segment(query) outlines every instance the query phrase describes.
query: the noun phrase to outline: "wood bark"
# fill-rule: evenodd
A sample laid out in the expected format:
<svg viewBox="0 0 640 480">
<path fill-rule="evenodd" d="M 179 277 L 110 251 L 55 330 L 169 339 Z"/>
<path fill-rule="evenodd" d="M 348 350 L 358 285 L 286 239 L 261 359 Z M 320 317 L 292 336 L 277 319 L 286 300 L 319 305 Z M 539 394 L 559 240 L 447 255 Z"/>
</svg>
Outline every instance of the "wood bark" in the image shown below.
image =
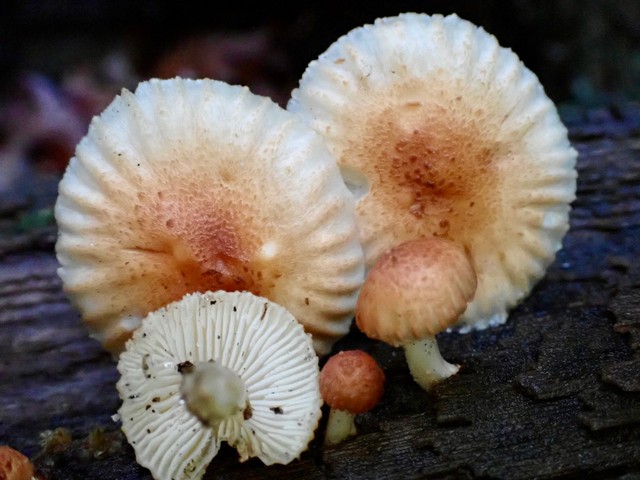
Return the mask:
<svg viewBox="0 0 640 480">
<path fill-rule="evenodd" d="M 358 435 L 336 447 L 322 448 L 322 424 L 308 451 L 290 465 L 265 467 L 255 459 L 240 465 L 233 450 L 225 446 L 210 466 L 206 478 L 232 479 L 293 478 L 318 479 L 545 478 L 640 478 L 640 115 L 633 109 L 629 112 L 593 118 L 571 128 L 571 141 L 579 152 L 578 196 L 571 214 L 571 228 L 554 264 L 528 298 L 512 312 L 506 325 L 464 335 L 449 333 L 439 337 L 444 358 L 462 365 L 460 373 L 426 394 L 410 378 L 402 351 L 365 338 L 354 329 L 335 349 L 364 348 L 380 361 L 388 380 L 381 405 L 357 418 Z M 76 311 L 69 305 L 56 274 L 57 263 L 53 250 L 55 227 L 0 237 L 0 444 L 8 444 L 30 456 L 45 479 L 78 479 L 97 478 L 134 480 L 151 478 L 148 471 L 136 464 L 133 451 L 111 417 L 119 407 L 116 364 L 86 332 Z M 0 216 L 9 220 L 15 209 L 0 206 Z"/>
</svg>

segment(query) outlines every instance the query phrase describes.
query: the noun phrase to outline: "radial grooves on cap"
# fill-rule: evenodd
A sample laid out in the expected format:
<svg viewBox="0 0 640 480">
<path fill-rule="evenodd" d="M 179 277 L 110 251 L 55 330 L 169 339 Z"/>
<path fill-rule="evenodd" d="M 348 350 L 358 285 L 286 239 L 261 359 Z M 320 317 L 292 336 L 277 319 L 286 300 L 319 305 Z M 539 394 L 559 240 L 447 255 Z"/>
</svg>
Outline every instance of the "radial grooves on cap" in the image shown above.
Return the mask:
<svg viewBox="0 0 640 480">
<path fill-rule="evenodd" d="M 327 229 L 320 230 L 316 230 L 309 233 L 308 240 L 314 245 L 313 250 L 319 254 L 332 254 L 338 245 L 348 242 L 353 238 L 353 231 L 343 229 L 340 231 L 327 231 Z"/>
<path fill-rule="evenodd" d="M 68 166 L 68 170 L 73 171 L 75 176 L 80 180 L 78 185 L 69 185 L 69 182 L 62 181 L 59 186 L 61 196 L 58 208 L 63 208 L 74 214 L 73 219 L 65 215 L 65 223 L 71 228 L 75 226 L 80 227 L 96 227 L 94 216 L 101 212 L 100 207 L 106 200 L 100 189 L 102 189 L 95 177 L 74 158 Z M 86 202 L 86 212 L 79 211 L 77 204 L 80 200 Z M 87 212 L 90 216 L 86 216 Z"/>
<path fill-rule="evenodd" d="M 355 224 L 353 201 L 321 139 L 289 113 L 242 87 L 233 87 L 216 81 L 171 79 L 142 82 L 134 93 L 124 91 L 90 126 L 88 135 L 81 141 L 60 185 L 56 214 L 61 233 L 56 247 L 65 288 L 98 338 L 115 338 L 119 335 L 100 332 L 130 315 L 141 316 L 183 296 L 186 292 L 221 288 L 249 290 L 288 306 L 302 323 L 312 323 L 322 331 L 322 322 L 329 324 L 324 333 L 336 339 L 347 332 L 363 274 L 362 253 Z M 305 306 L 306 291 L 312 291 L 316 282 L 322 282 L 316 293 L 322 300 Z M 318 349 L 327 352 L 333 341 L 318 341 Z M 335 282 L 337 290 L 325 290 L 325 279 Z M 263 245 L 270 245 L 271 257 L 260 254 Z M 345 297 L 352 307 L 343 309 Z M 330 305 L 326 312 L 317 307 Z"/>
<path fill-rule="evenodd" d="M 323 134 L 340 165 L 362 172 L 371 182 L 370 193 L 361 197 L 356 208 L 368 269 L 382 253 L 397 244 L 423 236 L 437 235 L 466 245 L 478 270 L 480 284 L 474 300 L 460 321 L 481 326 L 506 317 L 506 311 L 527 293 L 552 261 L 568 228 L 569 203 L 575 198 L 575 152 L 570 146 L 565 128 L 535 75 L 527 69 L 511 50 L 500 47 L 495 37 L 456 16 L 403 14 L 360 27 L 343 36 L 308 66 L 287 107 Z M 408 154 L 396 151 L 398 137 L 409 146 Z M 459 177 L 459 163 L 469 170 L 465 177 Z M 423 158 L 432 163 L 415 168 Z"/>
<path fill-rule="evenodd" d="M 323 310 L 328 317 L 336 319 L 341 318 L 349 309 L 349 305 L 358 300 L 355 294 L 344 298 L 341 302 L 330 302 L 326 300 L 326 295 L 321 292 L 317 293 L 311 291 L 305 294 L 307 295 L 305 303 L 300 308 L 303 313 L 305 307 Z M 305 330 L 312 335 L 317 352 L 318 342 L 322 342 L 321 339 L 337 335 L 344 331 L 345 325 L 341 322 L 335 321 L 330 323 L 311 317 L 303 317 L 306 321 L 305 326 Z M 327 353 L 326 347 L 321 350 L 322 354 Z"/>
</svg>

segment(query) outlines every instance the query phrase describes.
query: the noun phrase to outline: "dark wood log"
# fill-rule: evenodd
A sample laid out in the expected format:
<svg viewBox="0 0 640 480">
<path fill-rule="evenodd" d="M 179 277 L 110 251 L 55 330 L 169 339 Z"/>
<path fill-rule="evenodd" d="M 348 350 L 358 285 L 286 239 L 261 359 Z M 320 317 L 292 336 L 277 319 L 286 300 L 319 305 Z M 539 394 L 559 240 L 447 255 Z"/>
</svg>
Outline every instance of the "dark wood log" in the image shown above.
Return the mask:
<svg viewBox="0 0 640 480">
<path fill-rule="evenodd" d="M 336 447 L 322 448 L 322 424 L 308 451 L 290 465 L 265 467 L 255 459 L 240 465 L 232 448 L 224 448 L 211 464 L 206 478 L 234 479 L 289 478 L 321 479 L 470 478 L 526 479 L 531 478 L 638 478 L 640 471 L 640 115 L 637 109 L 598 116 L 571 128 L 571 138 L 580 155 L 578 193 L 571 216 L 571 229 L 555 262 L 529 297 L 513 311 L 506 325 L 465 335 L 454 333 L 441 335 L 440 344 L 445 357 L 462 365 L 460 373 L 426 394 L 411 380 L 401 351 L 367 339 L 354 329 L 335 348 L 363 348 L 380 360 L 388 379 L 382 403 L 371 412 L 358 417 L 359 435 Z M 55 228 L 0 235 L 0 444 L 8 444 L 30 456 L 44 477 L 55 479 L 147 479 L 150 473 L 136 464 L 134 454 L 112 417 L 120 402 L 115 387 L 117 372 L 113 361 L 88 334 L 62 292 L 53 247 Z M 11 220 L 12 208 L 0 207 L 5 226 Z"/>
</svg>

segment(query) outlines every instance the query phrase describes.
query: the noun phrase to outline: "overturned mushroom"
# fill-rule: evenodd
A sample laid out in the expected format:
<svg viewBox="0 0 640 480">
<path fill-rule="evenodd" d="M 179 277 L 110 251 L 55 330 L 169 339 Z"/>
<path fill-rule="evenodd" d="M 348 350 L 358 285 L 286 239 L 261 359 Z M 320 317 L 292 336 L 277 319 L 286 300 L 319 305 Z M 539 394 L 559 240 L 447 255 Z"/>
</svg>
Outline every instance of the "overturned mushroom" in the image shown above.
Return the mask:
<svg viewBox="0 0 640 480">
<path fill-rule="evenodd" d="M 149 469 L 156 479 L 199 479 L 224 440 L 237 449 L 242 461 L 255 456 L 268 465 L 276 463 L 286 464 L 298 457 L 312 439 L 321 414 L 321 399 L 318 384 L 318 360 L 309 337 L 289 312 L 279 305 L 247 292 L 220 292 L 186 295 L 183 299 L 148 315 L 127 343 L 118 363 L 121 378 L 117 385 L 123 403 L 119 411 L 123 431 L 134 448 L 138 462 Z"/>
<path fill-rule="evenodd" d="M 374 24 L 357 28 L 337 40 L 318 59 L 310 63 L 287 107 L 323 135 L 340 165 L 346 181 L 357 200 L 356 210 L 368 269 L 384 252 L 399 244 L 422 237 L 438 236 L 454 241 L 467 251 L 478 278 L 477 292 L 457 325 L 481 327 L 504 322 L 508 311 L 527 294 L 552 261 L 568 228 L 568 214 L 576 189 L 575 150 L 570 147 L 566 129 L 535 75 L 509 49 L 501 48 L 495 38 L 482 29 L 453 15 L 447 16 L 409 13 L 376 20 Z"/>
<path fill-rule="evenodd" d="M 100 116 L 95 117 L 60 183 L 55 213 L 60 232 L 56 247 L 64 289 L 81 312 L 93 335 L 113 352 L 119 352 L 143 316 L 191 292 L 212 290 L 251 291 L 283 305 L 313 334 L 316 351 L 326 354 L 334 341 L 348 331 L 364 269 L 352 199 L 339 174 L 338 168 L 318 135 L 292 115 L 268 99 L 252 94 L 248 89 L 211 80 L 176 79 L 143 81 L 133 94 L 124 90 Z"/>
<path fill-rule="evenodd" d="M 367 336 L 404 348 L 409 369 L 414 379 L 423 389 L 428 390 L 435 384 L 456 373 L 460 367 L 451 364 L 442 358 L 435 336 L 455 324 L 473 297 L 477 286 L 476 274 L 465 252 L 455 243 L 434 237 L 404 243 L 383 254 L 369 272 L 357 303 L 356 324 Z"/>
</svg>

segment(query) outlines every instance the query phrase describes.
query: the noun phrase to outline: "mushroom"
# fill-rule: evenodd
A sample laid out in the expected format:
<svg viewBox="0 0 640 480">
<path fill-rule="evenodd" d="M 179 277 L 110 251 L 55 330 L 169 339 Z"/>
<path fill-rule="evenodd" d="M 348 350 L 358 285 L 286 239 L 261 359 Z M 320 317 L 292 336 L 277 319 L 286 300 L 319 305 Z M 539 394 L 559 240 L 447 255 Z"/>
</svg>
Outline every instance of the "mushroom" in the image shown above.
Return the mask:
<svg viewBox="0 0 640 480">
<path fill-rule="evenodd" d="M 324 136 L 357 202 L 356 211 L 368 269 L 390 248 L 417 238 L 436 236 L 453 240 L 466 251 L 477 274 L 478 284 L 474 298 L 456 324 L 463 331 L 503 323 L 509 310 L 524 298 L 552 261 L 568 228 L 568 215 L 576 188 L 576 152 L 570 145 L 565 128 L 536 76 L 528 70 L 511 50 L 500 47 L 496 39 L 481 28 L 452 14 L 448 16 L 407 13 L 394 17 L 380 18 L 341 37 L 307 67 L 287 107 Z"/>
<path fill-rule="evenodd" d="M 27 457 L 18 451 L 6 445 L 0 445 L 0 479 L 5 480 L 30 480 L 35 478 L 35 472 L 32 464 Z"/>
<path fill-rule="evenodd" d="M 298 457 L 312 439 L 320 417 L 322 401 L 318 385 L 318 361 L 310 337 L 286 309 L 266 299 L 247 292 L 218 292 L 187 294 L 184 298 L 148 315 L 126 344 L 126 350 L 120 354 L 118 367 L 121 377 L 117 384 L 122 404 L 118 412 L 124 433 L 135 450 L 138 463 L 148 468 L 155 479 L 199 479 L 224 440 L 237 450 L 242 461 L 255 456 L 267 465 L 277 463 L 286 464 Z"/>
<path fill-rule="evenodd" d="M 320 136 L 270 99 L 252 94 L 246 87 L 232 86 L 219 81 L 175 79 L 142 81 L 134 93 L 125 90 L 92 122 L 60 182 L 55 214 L 60 232 L 56 247 L 64 289 L 81 313 L 92 334 L 109 350 L 117 354 L 145 315 L 189 293 L 212 290 L 249 291 L 285 306 L 312 335 L 316 351 L 327 354 L 333 342 L 348 332 L 364 275 L 363 256 L 354 215 L 354 202 Z"/>
<path fill-rule="evenodd" d="M 348 437 L 357 433 L 355 422 L 356 414 L 367 412 L 377 405 L 383 393 L 384 381 L 384 373 L 374 358 L 362 350 L 339 351 L 340 352 L 330 357 L 322 369 L 320 375 L 320 392 L 324 401 L 329 405 L 330 409 L 325 434 L 325 445 L 334 445 L 338 444 Z"/>
<path fill-rule="evenodd" d="M 368 336 L 404 348 L 408 366 L 413 378 L 423 389 L 428 390 L 435 384 L 456 373 L 460 366 L 450 364 L 441 356 L 435 336 L 455 324 L 476 291 L 477 283 L 476 273 L 465 251 L 453 242 L 435 237 L 431 237 L 406 242 L 384 253 L 368 273 L 356 306 L 356 325 Z"/>
</svg>

